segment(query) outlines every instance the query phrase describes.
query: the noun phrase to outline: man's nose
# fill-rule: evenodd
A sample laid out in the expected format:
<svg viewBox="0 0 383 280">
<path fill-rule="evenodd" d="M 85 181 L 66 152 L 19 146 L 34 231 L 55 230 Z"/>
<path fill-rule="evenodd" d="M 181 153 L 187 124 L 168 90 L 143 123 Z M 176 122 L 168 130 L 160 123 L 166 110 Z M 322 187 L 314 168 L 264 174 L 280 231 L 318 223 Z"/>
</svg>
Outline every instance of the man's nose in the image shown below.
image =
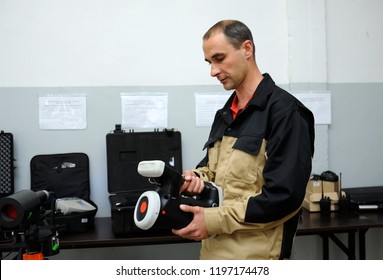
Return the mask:
<svg viewBox="0 0 383 280">
<path fill-rule="evenodd" d="M 220 70 L 219 67 L 218 68 L 215 64 L 211 64 L 211 69 L 210 74 L 212 77 L 216 77 L 219 73 Z"/>
</svg>

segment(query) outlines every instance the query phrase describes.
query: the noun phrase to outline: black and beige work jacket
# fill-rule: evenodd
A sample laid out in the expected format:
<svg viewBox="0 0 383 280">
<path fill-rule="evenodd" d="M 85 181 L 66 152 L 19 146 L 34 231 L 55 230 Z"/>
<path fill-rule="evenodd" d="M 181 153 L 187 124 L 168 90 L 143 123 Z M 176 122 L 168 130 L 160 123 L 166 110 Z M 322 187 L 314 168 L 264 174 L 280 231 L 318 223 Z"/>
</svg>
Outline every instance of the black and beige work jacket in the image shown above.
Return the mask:
<svg viewBox="0 0 383 280">
<path fill-rule="evenodd" d="M 210 237 L 202 242 L 201 259 L 285 259 L 290 257 L 294 237 L 307 183 L 310 177 L 314 150 L 314 118 L 312 113 L 298 100 L 284 90 L 278 87 L 267 73 L 263 78 L 254 95 L 245 108 L 233 119 L 230 109 L 235 92 L 231 96 L 223 108 L 217 111 L 206 146 L 207 154 L 194 171 L 205 181 L 211 181 L 222 187 L 224 196 L 222 207 L 206 208 L 204 212 L 206 225 Z"/>
</svg>

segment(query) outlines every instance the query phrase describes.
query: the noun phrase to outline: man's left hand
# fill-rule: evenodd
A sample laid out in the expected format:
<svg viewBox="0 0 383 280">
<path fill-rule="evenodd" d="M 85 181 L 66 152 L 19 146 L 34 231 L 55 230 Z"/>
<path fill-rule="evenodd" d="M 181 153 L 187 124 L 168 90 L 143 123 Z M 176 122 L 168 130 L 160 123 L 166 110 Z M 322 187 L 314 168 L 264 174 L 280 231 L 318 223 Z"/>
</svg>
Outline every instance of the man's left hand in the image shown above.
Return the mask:
<svg viewBox="0 0 383 280">
<path fill-rule="evenodd" d="M 171 231 L 175 234 L 187 239 L 198 241 L 205 239 L 208 237 L 208 231 L 207 233 L 204 217 L 204 209 L 203 207 L 193 206 L 182 204 L 181 206 L 180 204 L 180 209 L 185 212 L 193 213 L 194 217 L 190 224 L 183 228 L 178 230 L 174 229 Z"/>
</svg>

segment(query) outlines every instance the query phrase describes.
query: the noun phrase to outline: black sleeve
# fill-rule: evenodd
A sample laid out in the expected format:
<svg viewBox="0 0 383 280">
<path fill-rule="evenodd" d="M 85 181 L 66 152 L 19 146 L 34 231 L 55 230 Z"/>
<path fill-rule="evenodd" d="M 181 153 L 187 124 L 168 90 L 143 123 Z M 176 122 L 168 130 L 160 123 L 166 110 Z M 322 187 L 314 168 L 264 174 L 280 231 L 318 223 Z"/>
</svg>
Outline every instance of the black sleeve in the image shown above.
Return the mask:
<svg viewBox="0 0 383 280">
<path fill-rule="evenodd" d="M 275 116 L 271 121 L 270 131 L 267 144 L 267 160 L 263 172 L 263 176 L 265 180 L 265 184 L 260 195 L 250 198 L 247 207 L 245 221 L 256 223 L 266 223 L 280 219 L 298 209 L 302 204 L 305 194 L 306 186 L 311 173 L 314 142 L 314 124 L 312 115 L 310 111 L 304 114 L 299 109 L 291 109 Z"/>
</svg>

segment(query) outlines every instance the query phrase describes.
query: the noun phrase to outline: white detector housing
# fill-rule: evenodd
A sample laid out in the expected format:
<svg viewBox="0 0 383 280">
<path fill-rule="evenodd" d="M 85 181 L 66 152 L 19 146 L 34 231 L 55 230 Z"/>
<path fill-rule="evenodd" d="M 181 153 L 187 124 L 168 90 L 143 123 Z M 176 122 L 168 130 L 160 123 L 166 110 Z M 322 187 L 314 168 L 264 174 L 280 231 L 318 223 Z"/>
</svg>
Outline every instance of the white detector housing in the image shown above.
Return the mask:
<svg viewBox="0 0 383 280">
<path fill-rule="evenodd" d="M 154 224 L 159 216 L 161 205 L 160 197 L 158 193 L 154 191 L 147 191 L 143 193 L 142 193 L 138 200 L 138 201 L 135 207 L 134 214 L 134 221 L 137 227 L 141 229 L 146 230 L 150 229 Z M 137 218 L 139 217 L 144 214 L 141 211 L 141 202 L 146 199 L 144 198 L 146 197 L 147 199 L 147 204 L 143 218 Z"/>
<path fill-rule="evenodd" d="M 142 161 L 138 164 L 138 168 L 137 169 L 139 174 L 145 177 L 161 177 L 163 173 L 165 168 L 165 164 L 163 161 L 159 160 L 151 160 L 149 161 Z"/>
</svg>

